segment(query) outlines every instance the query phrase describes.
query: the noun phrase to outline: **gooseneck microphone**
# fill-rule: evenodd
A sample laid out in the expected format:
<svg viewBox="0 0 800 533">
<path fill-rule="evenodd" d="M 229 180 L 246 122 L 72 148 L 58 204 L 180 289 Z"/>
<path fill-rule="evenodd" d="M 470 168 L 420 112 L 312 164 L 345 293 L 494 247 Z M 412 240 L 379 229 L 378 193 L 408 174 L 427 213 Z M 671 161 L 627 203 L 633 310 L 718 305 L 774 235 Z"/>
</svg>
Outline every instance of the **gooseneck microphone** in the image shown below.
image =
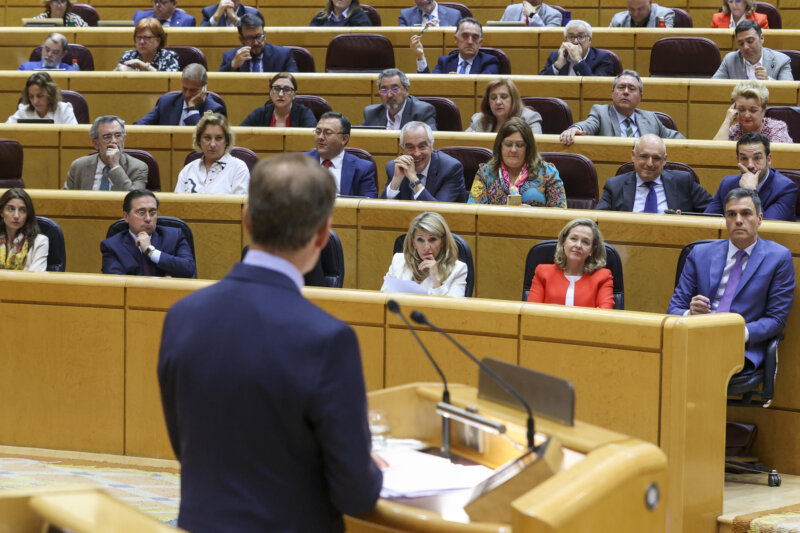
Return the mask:
<svg viewBox="0 0 800 533">
<path fill-rule="evenodd" d="M 526 410 L 528 415 L 527 424 L 527 442 L 529 450 L 535 450 L 534 441 L 534 421 L 531 409 L 528 403 L 514 388 L 501 378 L 490 368 L 472 354 L 457 341 L 446 331 L 430 322 L 422 312 L 415 310 L 410 315 L 411 319 L 419 324 L 426 325 L 443 335 L 452 343 L 474 362 L 485 372 L 523 405 Z"/>
</svg>

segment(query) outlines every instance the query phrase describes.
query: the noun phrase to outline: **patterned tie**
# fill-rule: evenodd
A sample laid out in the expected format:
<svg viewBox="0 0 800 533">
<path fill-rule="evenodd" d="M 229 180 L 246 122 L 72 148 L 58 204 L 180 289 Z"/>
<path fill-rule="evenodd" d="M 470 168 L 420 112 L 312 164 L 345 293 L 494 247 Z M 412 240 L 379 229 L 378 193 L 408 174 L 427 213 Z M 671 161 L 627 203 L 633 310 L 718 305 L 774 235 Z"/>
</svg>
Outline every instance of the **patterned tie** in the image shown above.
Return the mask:
<svg viewBox="0 0 800 533">
<path fill-rule="evenodd" d="M 99 190 L 106 191 L 110 191 L 110 182 L 108 178 L 108 175 L 111 167 L 106 165 L 103 170 Z"/>
<path fill-rule="evenodd" d="M 658 213 L 658 205 L 657 196 L 654 187 L 654 183 L 652 181 L 643 183 L 647 186 L 649 190 L 645 200 L 645 203 L 643 212 L 648 213 Z"/>
<path fill-rule="evenodd" d="M 330 169 L 333 165 L 332 161 L 328 159 L 324 159 L 326 160 L 323 160 L 322 164 L 326 169 Z"/>
<path fill-rule="evenodd" d="M 742 275 L 742 266 L 743 260 L 747 253 L 743 250 L 738 250 L 735 255 L 736 260 L 731 270 L 724 292 L 717 308 L 717 312 L 729 312 L 736 291 Z"/>
<path fill-rule="evenodd" d="M 459 64 L 458 74 L 465 74 L 467 63 L 465 60 L 461 60 Z"/>
<path fill-rule="evenodd" d="M 627 127 L 626 130 L 626 136 L 629 137 L 634 137 L 633 123 L 632 119 L 629 117 L 624 120 Z"/>
</svg>

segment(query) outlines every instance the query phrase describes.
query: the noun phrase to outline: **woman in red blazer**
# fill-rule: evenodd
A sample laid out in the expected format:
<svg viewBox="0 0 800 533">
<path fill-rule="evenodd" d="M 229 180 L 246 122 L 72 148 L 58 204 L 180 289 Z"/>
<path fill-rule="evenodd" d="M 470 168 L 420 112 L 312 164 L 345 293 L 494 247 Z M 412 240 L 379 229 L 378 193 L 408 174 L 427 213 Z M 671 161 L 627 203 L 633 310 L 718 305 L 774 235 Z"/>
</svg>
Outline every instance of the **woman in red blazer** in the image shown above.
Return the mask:
<svg viewBox="0 0 800 533">
<path fill-rule="evenodd" d="M 767 15 L 755 12 L 755 0 L 723 0 L 722 8 L 722 12 L 715 13 L 712 18 L 711 28 L 734 28 L 738 23 L 742 21 L 742 17 L 756 22 L 764 29 L 769 29 Z M 733 25 L 731 25 L 731 18 L 733 18 Z"/>
<path fill-rule="evenodd" d="M 586 218 L 578 218 L 568 223 L 560 232 L 553 264 L 541 264 L 536 268 L 528 298 L 529 302 L 562 304 L 562 305 L 605 308 L 610 309 L 614 307 L 613 288 L 613 278 L 609 269 L 605 268 L 606 260 L 605 246 L 602 235 L 594 221 Z"/>
</svg>

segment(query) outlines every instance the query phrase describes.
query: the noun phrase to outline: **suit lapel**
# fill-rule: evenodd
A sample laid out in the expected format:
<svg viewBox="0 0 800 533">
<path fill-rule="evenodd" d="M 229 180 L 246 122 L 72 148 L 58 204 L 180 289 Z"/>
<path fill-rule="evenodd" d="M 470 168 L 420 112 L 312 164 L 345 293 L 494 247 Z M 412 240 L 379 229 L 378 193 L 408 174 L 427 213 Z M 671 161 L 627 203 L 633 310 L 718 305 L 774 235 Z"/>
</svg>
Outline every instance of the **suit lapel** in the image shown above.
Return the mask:
<svg viewBox="0 0 800 533">
<path fill-rule="evenodd" d="M 617 115 L 613 105 L 608 105 L 607 112 L 614 136 L 618 138 L 621 134 L 619 123 Z"/>
<path fill-rule="evenodd" d="M 760 239 L 759 239 L 752 251 L 752 253 L 743 272 L 736 290 L 734 297 L 735 298 L 752 277 L 766 257 L 763 244 Z"/>
<path fill-rule="evenodd" d="M 667 202 L 667 207 L 671 209 L 676 208 L 672 206 L 679 205 L 678 196 L 675 181 L 671 178 L 673 177 L 669 170 L 664 170 L 661 175 L 662 183 L 664 190 L 665 197 Z"/>
<path fill-rule="evenodd" d="M 709 265 L 710 294 L 705 294 L 711 301 L 715 298 L 724 269 L 727 256 L 728 245 L 728 241 L 724 240 L 715 246 L 714 252 L 711 258 Z"/>
<path fill-rule="evenodd" d="M 433 151 L 426 181 L 425 189 L 433 196 L 438 190 L 439 186 L 439 154 L 435 151 Z"/>
<path fill-rule="evenodd" d="M 354 173 L 354 163 L 350 158 L 350 154 L 345 153 L 342 164 L 342 167 L 340 175 L 340 195 L 351 195 L 351 191 Z"/>
<path fill-rule="evenodd" d="M 634 207 L 637 180 L 636 182 L 636 173 L 634 170 L 623 184 L 622 190 L 623 196 L 623 211 L 632 212 Z"/>
<path fill-rule="evenodd" d="M 182 95 L 178 95 L 178 98 L 169 106 L 168 111 L 168 115 L 167 119 L 166 124 L 179 124 L 183 108 L 183 100 Z M 202 110 L 200 114 L 202 117 Z"/>
<path fill-rule="evenodd" d="M 412 96 L 408 96 L 406 102 L 405 108 L 404 108 L 401 120 L 401 127 L 407 123 L 412 120 L 412 114 L 414 105 L 414 100 Z M 381 120 L 384 126 L 388 125 L 387 112 L 386 108 L 384 106 Z"/>
<path fill-rule="evenodd" d="M 87 163 L 88 167 L 85 172 L 82 172 L 81 179 L 82 180 L 81 189 L 86 190 L 91 190 L 93 189 L 95 174 L 99 160 L 99 154 L 95 152 L 90 158 Z"/>
</svg>

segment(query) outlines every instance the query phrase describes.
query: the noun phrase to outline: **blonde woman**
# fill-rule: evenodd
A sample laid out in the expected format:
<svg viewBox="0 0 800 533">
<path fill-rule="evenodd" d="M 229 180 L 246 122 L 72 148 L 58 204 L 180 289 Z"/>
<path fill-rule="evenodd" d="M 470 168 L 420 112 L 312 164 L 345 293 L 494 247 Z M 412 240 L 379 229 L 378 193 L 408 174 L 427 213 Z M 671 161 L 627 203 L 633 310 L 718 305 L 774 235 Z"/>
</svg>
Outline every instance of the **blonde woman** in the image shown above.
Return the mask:
<svg viewBox="0 0 800 533">
<path fill-rule="evenodd" d="M 769 98 L 769 91 L 763 81 L 747 80 L 737 84 L 732 91 L 731 100 L 732 104 L 727 110 L 726 115 L 718 131 L 713 140 L 726 140 L 737 141 L 743 134 L 753 132 L 762 134 L 771 142 L 793 143 L 793 139 L 789 136 L 787 124 L 783 121 L 764 117 Z"/>
</svg>

